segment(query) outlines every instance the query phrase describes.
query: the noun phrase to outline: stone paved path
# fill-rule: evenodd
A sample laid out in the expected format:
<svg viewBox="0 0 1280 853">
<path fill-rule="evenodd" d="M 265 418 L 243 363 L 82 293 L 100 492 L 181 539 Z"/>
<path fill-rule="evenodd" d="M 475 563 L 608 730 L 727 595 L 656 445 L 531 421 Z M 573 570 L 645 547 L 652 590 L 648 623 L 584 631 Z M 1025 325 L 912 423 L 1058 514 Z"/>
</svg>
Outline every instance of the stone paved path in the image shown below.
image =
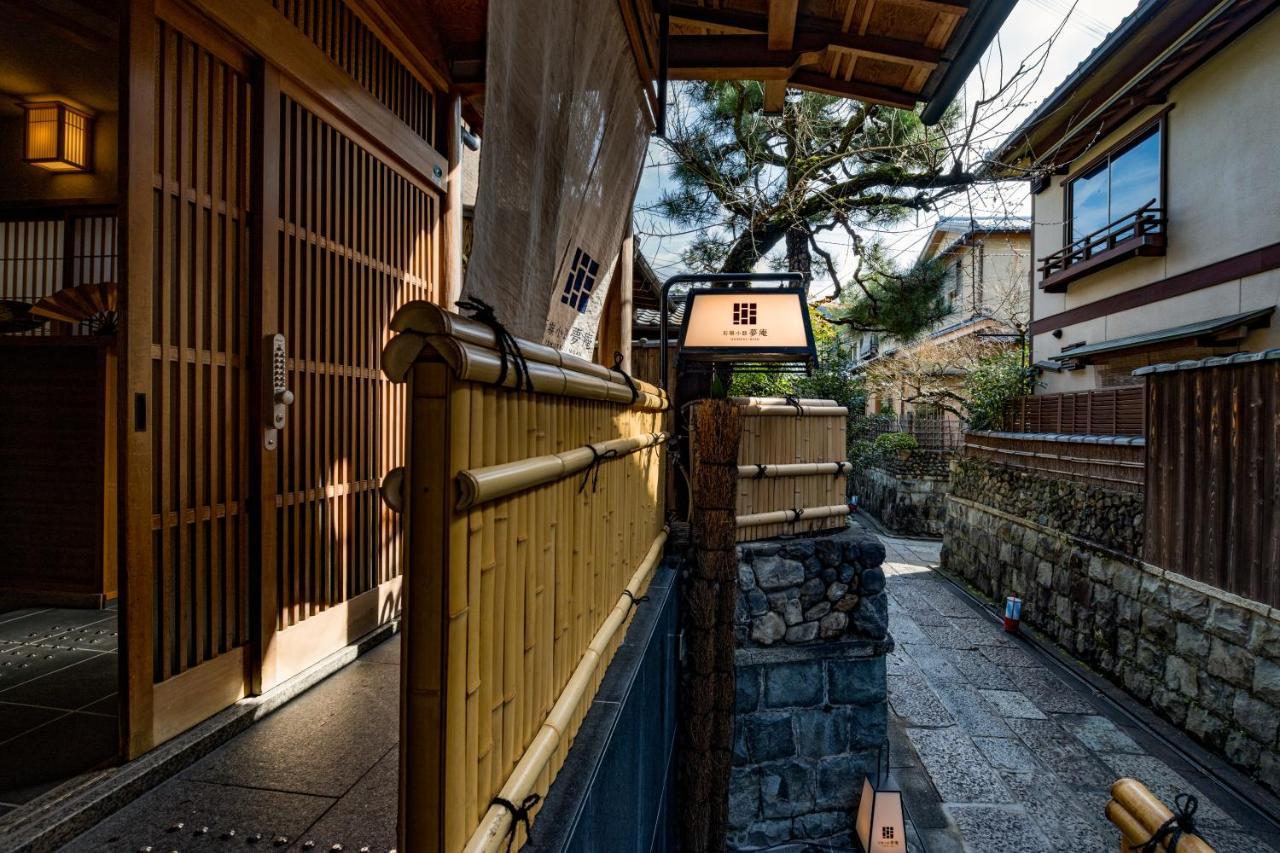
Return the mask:
<svg viewBox="0 0 1280 853">
<path fill-rule="evenodd" d="M 1198 823 L 1220 853 L 1280 850 L 1280 840 L 1255 816 L 1144 730 L 1098 700 L 1086 686 L 1059 676 L 1032 647 L 1007 635 L 990 616 L 976 609 L 953 585 L 929 568 L 938 564 L 940 543 L 884 537 L 892 633 L 898 646 L 888 661 L 891 736 L 895 771 L 915 828 L 916 851 L 985 853 L 1116 851 L 1120 839 L 1102 813 L 1111 783 L 1121 775 L 1139 778 L 1167 803 L 1180 791 L 1199 797 Z"/>
</svg>

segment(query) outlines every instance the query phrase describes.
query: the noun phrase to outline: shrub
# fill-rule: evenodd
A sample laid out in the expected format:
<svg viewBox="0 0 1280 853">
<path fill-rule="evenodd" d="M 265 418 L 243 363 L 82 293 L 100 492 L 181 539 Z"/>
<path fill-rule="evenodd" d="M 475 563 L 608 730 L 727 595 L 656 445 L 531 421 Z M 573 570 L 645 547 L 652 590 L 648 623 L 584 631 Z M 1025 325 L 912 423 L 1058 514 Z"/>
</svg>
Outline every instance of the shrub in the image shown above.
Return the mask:
<svg viewBox="0 0 1280 853">
<path fill-rule="evenodd" d="M 876 453 L 884 457 L 918 449 L 919 445 L 915 437 L 908 433 L 900 432 L 887 432 L 876 437 L 873 443 L 873 447 Z"/>
<path fill-rule="evenodd" d="M 1030 393 L 1032 381 L 1028 369 L 1023 366 L 1023 356 L 1020 350 L 1014 349 L 999 354 L 983 361 L 969 372 L 964 381 L 964 395 L 967 399 L 968 419 L 968 428 L 974 430 L 1000 430 L 1003 426 L 1003 412 L 1007 403 L 1015 397 Z"/>
</svg>

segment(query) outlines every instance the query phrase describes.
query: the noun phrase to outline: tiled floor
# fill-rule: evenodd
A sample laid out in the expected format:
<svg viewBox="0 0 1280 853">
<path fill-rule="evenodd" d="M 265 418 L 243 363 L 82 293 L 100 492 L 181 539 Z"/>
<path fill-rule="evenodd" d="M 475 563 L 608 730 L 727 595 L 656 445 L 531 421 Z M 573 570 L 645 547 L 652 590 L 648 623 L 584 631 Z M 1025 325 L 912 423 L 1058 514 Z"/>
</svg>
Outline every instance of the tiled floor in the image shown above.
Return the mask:
<svg viewBox="0 0 1280 853">
<path fill-rule="evenodd" d="M 394 847 L 398 792 L 398 725 L 400 638 L 398 633 L 174 777 L 142 796 L 67 846 L 66 853 L 85 853 L 180 850 L 186 853 L 251 845 L 272 850 L 368 850 L 383 853 Z"/>
<path fill-rule="evenodd" d="M 117 613 L 114 607 L 104 610 L 55 609 L 35 608 L 0 612 L 0 816 L 73 777 L 114 761 L 118 746 L 117 697 L 118 682 Z"/>
<path fill-rule="evenodd" d="M 1140 779 L 1167 803 L 1179 792 L 1193 793 L 1199 800 L 1198 824 L 1219 853 L 1258 853 L 1280 842 L 1272 829 L 1145 730 L 1117 714 L 1077 681 L 1060 677 L 1035 650 L 1006 635 L 994 620 L 974 608 L 955 588 L 928 567 L 939 565 L 939 543 L 885 537 L 891 631 L 898 645 L 888 664 L 893 764 L 916 830 L 930 853 L 981 852 L 1115 851 L 1119 837 L 1103 815 L 1111 781 L 1126 775 Z"/>
</svg>

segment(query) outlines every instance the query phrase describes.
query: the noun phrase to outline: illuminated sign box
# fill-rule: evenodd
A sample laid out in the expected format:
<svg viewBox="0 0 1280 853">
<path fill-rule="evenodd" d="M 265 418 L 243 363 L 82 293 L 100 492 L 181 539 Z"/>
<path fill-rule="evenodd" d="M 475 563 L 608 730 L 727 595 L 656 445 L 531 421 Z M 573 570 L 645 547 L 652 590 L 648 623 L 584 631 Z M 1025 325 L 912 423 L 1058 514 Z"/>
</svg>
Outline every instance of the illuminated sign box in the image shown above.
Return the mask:
<svg viewBox="0 0 1280 853">
<path fill-rule="evenodd" d="M 687 297 L 685 316 L 679 344 L 681 356 L 693 361 L 796 363 L 811 367 L 816 363 L 816 352 L 804 290 L 788 288 L 756 289 L 742 288 L 692 290 Z"/>
</svg>

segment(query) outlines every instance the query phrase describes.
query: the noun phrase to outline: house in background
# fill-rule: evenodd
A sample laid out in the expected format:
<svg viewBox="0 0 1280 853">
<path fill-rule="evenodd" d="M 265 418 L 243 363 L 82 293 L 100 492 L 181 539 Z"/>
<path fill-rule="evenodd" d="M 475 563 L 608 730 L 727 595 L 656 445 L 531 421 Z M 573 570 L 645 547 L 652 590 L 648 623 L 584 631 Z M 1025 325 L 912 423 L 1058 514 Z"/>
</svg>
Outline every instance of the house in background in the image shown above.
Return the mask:
<svg viewBox="0 0 1280 853">
<path fill-rule="evenodd" d="M 1030 221 L 1023 217 L 1005 216 L 997 217 L 956 217 L 939 219 L 920 254 L 919 263 L 936 260 L 946 265 L 944 292 L 950 312 L 918 339 L 904 344 L 865 332 L 854 344 L 857 368 L 874 377 L 873 364 L 890 358 L 922 360 L 916 370 L 927 372 L 931 353 L 971 353 L 974 357 L 999 345 L 1015 346 L 1029 323 L 1028 277 L 1031 265 Z M 927 414 L 958 422 L 958 417 L 927 402 L 913 401 L 920 391 L 909 387 L 869 389 L 867 413 L 890 412 L 901 417 Z M 966 374 L 963 357 L 948 359 L 947 377 L 931 377 L 938 387 L 960 389 Z M 909 368 L 900 371 L 907 377 L 914 371 Z"/>
<path fill-rule="evenodd" d="M 1152 364 L 1280 347 L 1273 315 L 1280 300 L 1280 233 L 1274 189 L 1280 182 L 1280 162 L 1274 155 L 1274 141 L 1280 133 L 1274 82 L 1280 78 L 1280 18 L 1273 3 L 1145 0 L 1010 137 L 996 157 L 1016 171 L 1032 175 L 1034 269 L 1030 327 L 1034 362 L 1044 369 L 1041 393 L 1092 392 L 1097 397 L 1143 383 L 1133 370 Z M 1131 393 L 1140 409 L 1141 390 Z"/>
</svg>

